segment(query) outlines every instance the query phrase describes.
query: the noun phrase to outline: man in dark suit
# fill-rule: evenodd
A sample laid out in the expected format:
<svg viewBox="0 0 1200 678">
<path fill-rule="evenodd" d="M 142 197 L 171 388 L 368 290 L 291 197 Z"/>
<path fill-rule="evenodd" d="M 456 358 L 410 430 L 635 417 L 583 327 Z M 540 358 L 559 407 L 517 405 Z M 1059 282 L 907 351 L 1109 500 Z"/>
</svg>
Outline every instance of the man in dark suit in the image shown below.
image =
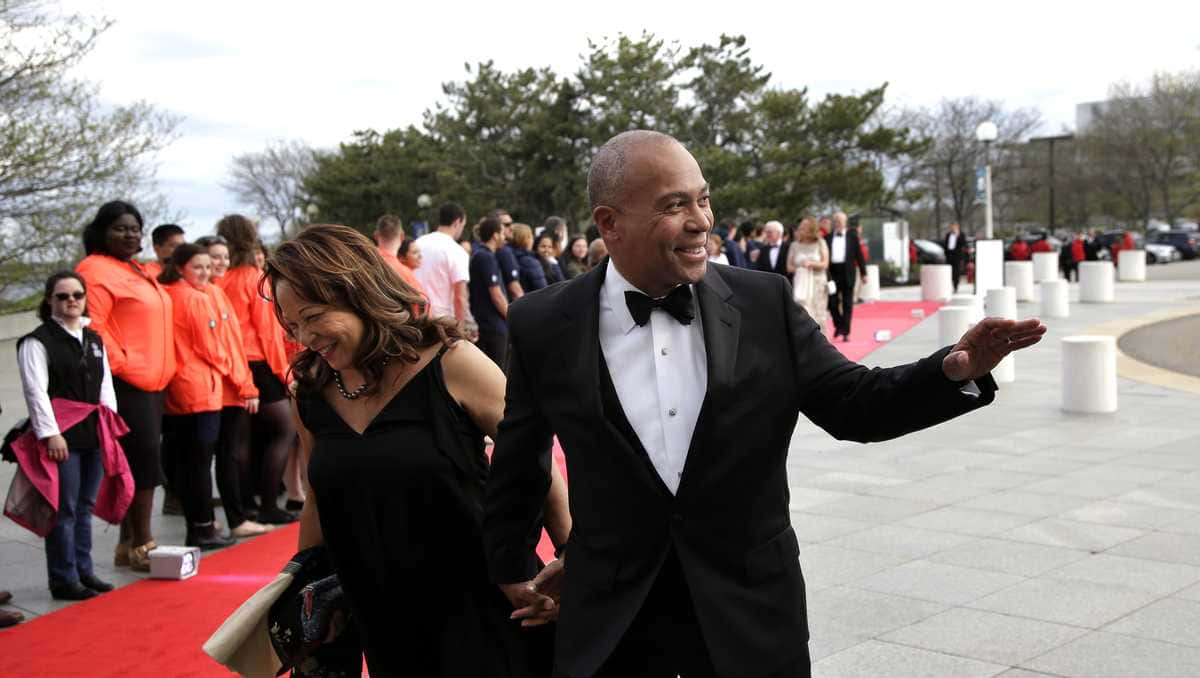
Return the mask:
<svg viewBox="0 0 1200 678">
<path fill-rule="evenodd" d="M 595 156 L 588 177 L 589 201 L 611 258 L 587 274 L 520 299 L 511 308 L 509 376 L 505 417 L 500 424 L 486 494 L 485 543 L 491 575 L 517 608 L 516 617 L 530 617 L 548 607 L 561 590 L 554 675 L 572 678 L 676 677 L 800 678 L 810 676 L 805 593 L 788 505 L 787 450 L 800 412 L 840 439 L 882 440 L 924 428 L 990 403 L 996 386 L 987 373 L 1008 352 L 1037 342 L 1046 329 L 1039 322 L 986 319 L 956 344 L 914 364 L 873 371 L 844 359 L 793 299 L 784 278 L 731 267 L 707 266 L 705 244 L 713 220 L 707 184 L 692 154 L 667 134 L 633 130 L 610 139 Z M 527 557 L 538 540 L 555 434 L 566 455 L 573 529 L 564 553 L 535 578 Z"/>
<path fill-rule="evenodd" d="M 833 216 L 833 229 L 825 239 L 830 253 L 829 280 L 835 283 L 836 291 L 829 296 L 828 305 L 834 327 L 834 339 L 841 335 L 844 341 L 849 341 L 849 336 L 853 311 L 856 270 L 865 284 L 867 279 L 866 264 L 863 257 L 857 230 L 847 229 L 847 215 L 843 212 L 836 212 Z"/>
<path fill-rule="evenodd" d="M 966 240 L 960 231 L 959 223 L 950 223 L 948 231 L 942 242 L 948 264 L 951 266 L 953 289 L 956 293 L 958 285 L 965 266 L 967 246 Z"/>
<path fill-rule="evenodd" d="M 790 280 L 787 270 L 786 264 L 788 241 L 784 239 L 784 229 L 782 223 L 773 220 L 766 223 L 763 228 L 763 242 L 758 251 L 752 267 L 755 270 L 776 273 Z"/>
</svg>

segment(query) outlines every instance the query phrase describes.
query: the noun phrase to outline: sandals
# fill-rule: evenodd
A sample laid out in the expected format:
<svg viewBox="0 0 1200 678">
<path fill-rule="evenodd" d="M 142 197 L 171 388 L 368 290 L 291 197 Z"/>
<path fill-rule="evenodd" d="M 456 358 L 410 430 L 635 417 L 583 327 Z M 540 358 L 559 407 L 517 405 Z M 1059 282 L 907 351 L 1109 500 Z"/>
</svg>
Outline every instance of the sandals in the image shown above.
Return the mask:
<svg viewBox="0 0 1200 678">
<path fill-rule="evenodd" d="M 150 565 L 149 552 L 157 547 L 157 543 L 152 540 L 140 546 L 131 548 L 128 555 L 130 568 L 135 571 L 142 572 L 150 572 Z"/>
<path fill-rule="evenodd" d="M 114 567 L 128 567 L 130 564 L 130 553 L 133 541 L 129 541 L 120 541 L 117 543 L 114 555 Z"/>
</svg>

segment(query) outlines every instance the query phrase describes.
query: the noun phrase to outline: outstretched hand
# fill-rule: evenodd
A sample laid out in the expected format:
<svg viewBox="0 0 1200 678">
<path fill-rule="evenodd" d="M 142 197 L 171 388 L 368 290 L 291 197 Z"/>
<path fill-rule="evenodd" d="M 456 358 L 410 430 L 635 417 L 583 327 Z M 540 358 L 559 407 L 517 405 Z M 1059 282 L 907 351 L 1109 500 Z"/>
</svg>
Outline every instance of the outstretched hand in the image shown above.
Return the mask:
<svg viewBox="0 0 1200 678">
<path fill-rule="evenodd" d="M 1019 321 L 989 317 L 969 329 L 952 349 L 943 362 L 943 369 L 946 376 L 953 381 L 967 381 L 981 377 L 991 371 L 1005 357 L 1014 351 L 1026 348 L 1039 342 L 1048 328 L 1035 318 Z"/>
</svg>

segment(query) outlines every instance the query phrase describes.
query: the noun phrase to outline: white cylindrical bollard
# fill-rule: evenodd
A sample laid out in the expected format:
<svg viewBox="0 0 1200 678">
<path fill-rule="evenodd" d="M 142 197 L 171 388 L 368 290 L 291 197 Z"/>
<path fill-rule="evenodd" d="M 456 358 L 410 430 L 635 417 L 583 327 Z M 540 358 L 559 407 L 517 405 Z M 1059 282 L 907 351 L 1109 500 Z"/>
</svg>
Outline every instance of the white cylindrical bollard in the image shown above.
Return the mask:
<svg viewBox="0 0 1200 678">
<path fill-rule="evenodd" d="M 970 323 L 974 324 L 980 321 L 984 318 L 984 310 L 980 298 L 972 294 L 963 294 L 959 293 L 951 296 L 947 303 L 950 306 L 963 307 L 971 309 Z"/>
<path fill-rule="evenodd" d="M 924 264 L 920 270 L 922 301 L 945 301 L 953 294 L 952 269 L 950 265 L 932 264 Z"/>
<path fill-rule="evenodd" d="M 1002 359 L 990 373 L 994 380 L 998 383 L 1013 383 L 1016 381 L 1015 370 L 1015 355 L 1012 352 Z"/>
<path fill-rule="evenodd" d="M 1064 318 L 1069 317 L 1069 283 L 1065 278 L 1040 282 L 1039 289 L 1041 300 L 1041 311 L 1042 317 Z"/>
<path fill-rule="evenodd" d="M 872 301 L 878 301 L 880 297 L 879 269 L 878 265 L 866 265 L 867 276 L 867 280 L 860 290 L 860 295 L 863 301 L 871 302 Z"/>
<path fill-rule="evenodd" d="M 1112 261 L 1083 261 L 1079 266 L 1080 301 L 1084 303 L 1110 303 L 1114 301 L 1114 273 Z"/>
<path fill-rule="evenodd" d="M 1116 338 L 1109 336 L 1087 335 L 1068 336 L 1062 340 L 1062 409 L 1068 412 L 1081 413 L 1111 413 L 1117 410 Z"/>
<path fill-rule="evenodd" d="M 1035 282 L 1058 279 L 1059 252 L 1037 252 L 1033 254 L 1034 278 Z"/>
<path fill-rule="evenodd" d="M 962 306 L 944 306 L 937 311 L 938 321 L 939 346 L 955 345 L 964 334 L 965 334 L 971 323 L 972 308 Z"/>
<path fill-rule="evenodd" d="M 1118 276 L 1120 281 L 1127 282 L 1144 282 L 1146 279 L 1146 254 L 1145 250 L 1120 250 L 1118 257 Z"/>
<path fill-rule="evenodd" d="M 1018 301 L 1035 301 L 1034 276 L 1033 262 L 1027 261 L 1007 261 L 1005 265 L 1005 286 L 1013 287 L 1016 291 Z"/>
<path fill-rule="evenodd" d="M 984 307 L 987 316 L 1016 320 L 1017 316 L 1016 288 L 1006 286 L 1001 288 L 994 288 L 986 292 Z M 1015 355 L 1010 353 L 992 370 L 991 374 L 998 383 L 1015 383 Z"/>
<path fill-rule="evenodd" d="M 986 294 L 984 307 L 987 316 L 1017 320 L 1017 297 L 1015 288 L 1007 286 L 988 290 Z"/>
</svg>

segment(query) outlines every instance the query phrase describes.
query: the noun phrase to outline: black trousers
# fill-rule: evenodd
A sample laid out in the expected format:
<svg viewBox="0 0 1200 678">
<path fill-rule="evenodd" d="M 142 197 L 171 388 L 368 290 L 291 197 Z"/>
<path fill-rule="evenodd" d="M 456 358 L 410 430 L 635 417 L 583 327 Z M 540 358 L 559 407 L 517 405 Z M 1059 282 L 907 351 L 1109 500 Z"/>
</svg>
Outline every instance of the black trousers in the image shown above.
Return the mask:
<svg viewBox="0 0 1200 678">
<path fill-rule="evenodd" d="M 854 287 L 853 264 L 830 264 L 829 271 L 829 278 L 836 284 L 836 293 L 829 296 L 828 307 L 836 334 L 848 335 L 850 331 L 854 300 Z"/>
<path fill-rule="evenodd" d="M 249 477 L 250 471 L 249 446 L 249 430 L 250 420 L 248 412 L 242 407 L 227 406 L 222 409 L 220 415 L 220 429 L 215 450 L 217 482 L 228 527 L 235 528 L 246 520 L 242 480 Z"/>
<path fill-rule="evenodd" d="M 951 267 L 951 273 L 953 289 L 956 292 L 965 267 L 965 262 L 962 256 L 948 256 L 948 262 Z"/>
<path fill-rule="evenodd" d="M 702 636 L 687 583 L 676 554 L 672 549 L 644 603 L 615 650 L 596 673 L 594 678 L 717 678 L 705 640 Z M 767 678 L 812 678 L 808 648 L 805 642 L 797 651 L 801 653 Z"/>
<path fill-rule="evenodd" d="M 214 450 L 219 433 L 220 411 L 213 411 L 184 415 L 170 416 L 170 427 L 175 436 L 176 470 L 175 482 L 185 516 L 190 524 L 202 524 L 210 522 L 214 519 L 212 504 L 212 477 L 211 470 Z"/>
<path fill-rule="evenodd" d="M 507 365 L 507 332 L 497 332 L 480 327 L 479 332 L 479 337 L 476 346 L 497 364 L 502 371 L 506 371 Z"/>
</svg>

